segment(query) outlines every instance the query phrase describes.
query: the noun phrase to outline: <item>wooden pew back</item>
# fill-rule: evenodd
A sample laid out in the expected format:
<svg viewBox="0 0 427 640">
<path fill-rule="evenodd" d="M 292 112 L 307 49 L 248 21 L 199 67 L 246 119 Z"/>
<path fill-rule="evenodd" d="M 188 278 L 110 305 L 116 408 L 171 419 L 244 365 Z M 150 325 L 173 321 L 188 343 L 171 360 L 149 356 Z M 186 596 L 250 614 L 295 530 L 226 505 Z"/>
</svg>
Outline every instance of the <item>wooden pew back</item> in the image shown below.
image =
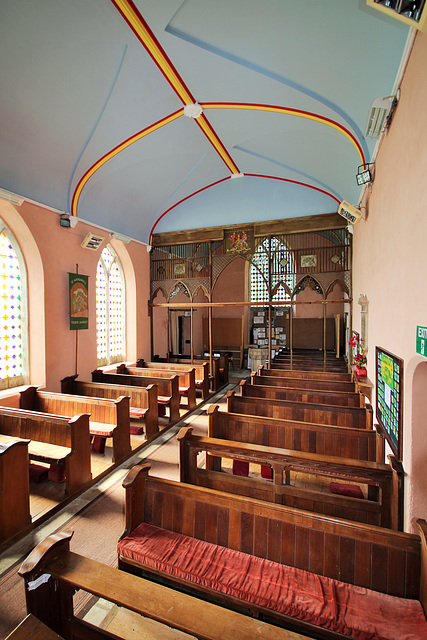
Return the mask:
<svg viewBox="0 0 427 640">
<path fill-rule="evenodd" d="M 302 389 L 284 388 L 280 383 L 280 378 L 266 378 L 252 374 L 250 383 L 244 379 L 240 383 L 240 391 L 242 396 L 294 401 L 319 404 L 325 404 L 363 408 L 365 405 L 365 398 L 363 394 L 359 393 L 350 393 L 339 391 L 327 391 L 311 389 Z M 270 381 L 274 381 L 272 385 L 266 383 Z M 257 384 L 260 379 L 262 382 Z"/>
<path fill-rule="evenodd" d="M 69 453 L 65 460 L 65 479 L 67 496 L 84 487 L 92 478 L 90 452 L 89 414 L 75 415 L 71 418 L 28 410 L 2 407 L 0 411 L 0 432 L 6 435 L 27 439 L 35 442 L 69 448 Z M 49 447 L 46 447 L 46 461 L 49 461 Z M 29 455 L 36 460 L 42 460 L 39 455 Z"/>
<path fill-rule="evenodd" d="M 180 393 L 187 396 L 188 400 L 188 407 L 192 408 L 196 406 L 196 381 L 195 368 L 193 367 L 180 368 L 174 369 L 173 366 L 170 368 L 153 366 L 147 367 L 146 365 L 142 366 L 141 365 L 143 361 L 141 359 L 137 365 L 138 366 L 120 365 L 117 368 L 117 373 L 127 373 L 131 375 L 148 375 L 163 378 L 178 375 L 179 379 L 179 385 Z"/>
<path fill-rule="evenodd" d="M 122 396 L 114 400 L 103 399 L 50 392 L 38 390 L 36 386 L 30 386 L 20 393 L 20 409 L 43 412 L 53 415 L 68 416 L 70 417 L 79 413 L 85 413 L 90 414 L 90 423 L 111 425 L 115 428 L 112 435 L 113 441 L 113 462 L 118 463 L 127 457 L 131 451 L 130 434 L 129 397 Z"/>
<path fill-rule="evenodd" d="M 246 397 L 237 397 L 234 391 L 227 392 L 228 410 L 234 413 L 244 413 L 267 417 L 336 426 L 365 429 L 372 429 L 373 421 L 373 411 L 370 404 L 363 408 L 357 408 L 290 401 L 286 400 L 265 399 Z"/>
<path fill-rule="evenodd" d="M 283 388 L 308 389 L 331 391 L 337 391 L 351 393 L 358 393 L 359 389 L 356 382 L 349 382 L 333 381 L 314 379 L 303 379 L 290 376 L 289 377 L 281 376 L 263 376 L 262 370 L 258 373 L 254 372 L 250 375 L 254 378 L 254 384 L 260 385 L 263 384 L 271 386 L 279 386 Z"/>
<path fill-rule="evenodd" d="M 146 410 L 144 417 L 146 428 L 146 434 L 149 439 L 158 433 L 158 414 L 157 391 L 157 385 L 150 385 L 146 387 L 139 387 L 128 385 L 118 385 L 81 381 L 76 379 L 78 375 L 72 375 L 61 380 L 61 392 L 64 394 L 86 396 L 103 399 L 116 400 L 123 396 L 128 396 L 130 407 L 133 407 Z"/>
<path fill-rule="evenodd" d="M 282 368 L 278 366 L 274 368 L 266 368 L 261 365 L 258 371 L 259 375 L 281 376 L 285 378 L 313 379 L 318 380 L 342 382 L 353 382 L 353 375 L 350 373 L 346 373 L 342 372 L 336 373 L 326 371 L 310 370 L 306 371 L 286 368 Z"/>
<path fill-rule="evenodd" d="M 198 363 L 196 362 L 190 363 L 189 361 L 185 363 L 163 362 L 147 362 L 143 359 L 139 359 L 136 363 L 136 367 L 146 368 L 147 369 L 155 369 L 168 370 L 175 372 L 185 371 L 191 368 L 194 368 L 195 374 L 196 388 L 200 388 L 202 392 L 202 398 L 205 399 L 209 396 L 209 362 L 202 362 Z"/>
<path fill-rule="evenodd" d="M 131 470 L 123 483 L 126 493 L 126 536 L 142 522 L 246 553 L 395 596 L 420 599 L 420 570 L 421 548 L 419 536 L 377 527 L 335 519 L 249 498 L 163 479 L 148 477 L 149 465 L 139 465 Z"/>
<path fill-rule="evenodd" d="M 398 530 L 402 528 L 401 507 L 402 467 L 392 455 L 388 465 L 327 456 L 206 437 L 192 435 L 192 426 L 181 427 L 177 437 L 180 447 L 180 481 L 271 502 L 344 519 Z M 242 461 L 271 469 L 272 475 L 271 480 L 262 478 L 259 472 L 257 477 L 243 477 L 224 472 L 222 465 L 223 458 L 229 461 Z M 337 481 L 344 484 L 367 485 L 367 499 L 334 494 L 327 491 L 328 483 Z M 205 453 L 205 469 L 198 466 L 198 453 Z"/>
<path fill-rule="evenodd" d="M 92 372 L 92 381 L 110 384 L 127 385 L 142 387 L 146 387 L 150 385 L 157 384 L 158 396 L 162 396 L 170 399 L 169 405 L 170 411 L 170 419 L 174 421 L 180 418 L 179 407 L 179 379 L 178 375 L 167 375 L 163 377 L 132 375 L 125 373 L 121 368 L 119 373 L 105 372 L 99 369 Z"/>
<path fill-rule="evenodd" d="M 353 429 L 270 418 L 233 412 L 234 403 L 240 399 L 234 396 L 228 412 L 220 411 L 218 405 L 211 405 L 208 410 L 208 435 L 211 437 L 294 450 L 323 455 L 373 461 L 384 463 L 385 450 L 384 439 L 378 432 L 372 430 Z"/>
</svg>

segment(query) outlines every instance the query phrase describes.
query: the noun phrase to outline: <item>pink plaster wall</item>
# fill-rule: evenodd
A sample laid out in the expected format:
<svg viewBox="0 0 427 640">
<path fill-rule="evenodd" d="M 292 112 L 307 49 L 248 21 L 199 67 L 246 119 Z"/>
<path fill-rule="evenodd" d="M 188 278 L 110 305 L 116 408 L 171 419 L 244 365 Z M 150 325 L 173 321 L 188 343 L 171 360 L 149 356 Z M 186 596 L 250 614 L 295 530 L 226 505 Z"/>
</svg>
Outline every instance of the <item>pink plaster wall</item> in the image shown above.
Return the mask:
<svg viewBox="0 0 427 640">
<path fill-rule="evenodd" d="M 32 277 L 31 266 L 33 259 L 29 254 L 29 244 L 18 224 L 12 229 L 24 255 L 29 271 L 28 285 L 30 298 L 36 298 L 39 305 L 44 305 L 44 327 L 39 326 L 30 333 L 30 354 L 34 348 L 34 341 L 38 342 L 37 347 L 43 350 L 44 361 L 42 369 L 33 365 L 30 374 L 30 383 L 44 385 L 48 390 L 60 391 L 60 379 L 77 371 L 81 380 L 91 380 L 91 371 L 97 367 L 96 350 L 96 320 L 95 307 L 96 269 L 102 248 L 111 240 L 107 232 L 80 221 L 74 229 L 61 227 L 58 214 L 30 203 L 25 202 L 20 208 L 16 208 L 15 215 L 25 224 L 38 248 L 38 257 L 42 264 L 37 281 Z M 145 302 L 148 298 L 149 286 L 149 257 L 145 246 L 135 242 L 125 245 L 116 241 L 115 245 L 124 269 L 127 293 L 126 305 L 131 317 L 128 323 L 127 360 L 149 356 L 149 327 Z M 68 272 L 75 272 L 77 264 L 79 273 L 89 275 L 89 330 L 79 330 L 76 343 L 76 332 L 69 330 L 68 291 Z M 89 231 L 106 236 L 104 242 L 96 252 L 82 247 L 81 243 Z M 34 315 L 30 304 L 30 326 L 36 324 L 43 314 Z M 138 299 L 138 308 L 134 299 Z"/>
<path fill-rule="evenodd" d="M 427 326 L 427 297 L 424 291 L 425 264 L 427 228 L 427 191 L 426 186 L 427 164 L 427 85 L 425 81 L 427 62 L 427 35 L 418 32 L 402 84 L 399 103 L 390 128 L 383 140 L 376 160 L 374 181 L 363 219 L 354 228 L 353 299 L 353 326 L 360 332 L 360 308 L 356 302 L 361 294 L 366 295 L 369 303 L 368 336 L 368 377 L 375 381 L 375 345 L 379 346 L 404 359 L 404 393 L 403 462 L 405 473 L 405 530 L 414 530 L 413 518 L 427 517 L 427 423 L 425 415 L 425 384 L 420 392 L 413 384 L 415 370 L 422 359 L 416 353 L 416 325 Z M 424 411 L 418 411 L 420 402 Z"/>
<path fill-rule="evenodd" d="M 248 271 L 249 265 L 248 261 L 242 258 L 236 258 L 228 264 L 226 268 L 221 273 L 215 283 L 212 298 L 212 302 L 236 302 L 248 300 Z M 249 338 L 248 331 L 248 325 L 249 307 L 245 306 L 239 307 L 231 307 L 213 308 L 213 317 L 229 318 L 243 317 L 244 334 L 244 345 L 247 346 Z"/>
</svg>

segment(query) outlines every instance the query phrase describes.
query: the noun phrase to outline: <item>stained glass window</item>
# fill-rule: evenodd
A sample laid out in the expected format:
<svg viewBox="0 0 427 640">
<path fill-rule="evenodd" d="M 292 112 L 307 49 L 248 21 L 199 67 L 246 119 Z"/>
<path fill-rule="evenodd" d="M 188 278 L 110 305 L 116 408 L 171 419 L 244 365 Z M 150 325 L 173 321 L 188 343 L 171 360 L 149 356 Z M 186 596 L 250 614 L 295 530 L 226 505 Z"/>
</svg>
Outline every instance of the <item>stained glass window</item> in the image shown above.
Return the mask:
<svg viewBox="0 0 427 640">
<path fill-rule="evenodd" d="M 20 256 L 19 248 L 11 238 L 11 234 L 3 227 L 0 237 L 0 271 L 1 293 L 0 352 L 0 388 L 6 388 L 19 385 L 24 383 L 25 357 L 24 347 L 26 335 L 26 326 L 24 322 L 25 302 L 23 296 L 23 283 L 25 276 L 25 272 L 21 266 L 23 262 Z"/>
<path fill-rule="evenodd" d="M 121 266 L 117 256 L 108 245 L 103 251 L 97 266 L 96 285 L 96 315 L 97 337 L 97 357 L 99 365 L 108 364 L 119 361 L 124 359 L 125 349 L 125 326 L 124 281 Z"/>
<path fill-rule="evenodd" d="M 271 279 L 270 285 L 271 295 L 271 299 L 281 301 L 290 300 L 295 282 L 295 275 L 292 254 L 283 243 L 273 236 L 272 238 L 265 238 L 263 242 L 259 244 L 257 249 L 252 259 L 252 263 L 250 271 L 250 289 L 251 301 L 256 302 L 264 302 L 269 301 L 269 279 Z"/>
</svg>

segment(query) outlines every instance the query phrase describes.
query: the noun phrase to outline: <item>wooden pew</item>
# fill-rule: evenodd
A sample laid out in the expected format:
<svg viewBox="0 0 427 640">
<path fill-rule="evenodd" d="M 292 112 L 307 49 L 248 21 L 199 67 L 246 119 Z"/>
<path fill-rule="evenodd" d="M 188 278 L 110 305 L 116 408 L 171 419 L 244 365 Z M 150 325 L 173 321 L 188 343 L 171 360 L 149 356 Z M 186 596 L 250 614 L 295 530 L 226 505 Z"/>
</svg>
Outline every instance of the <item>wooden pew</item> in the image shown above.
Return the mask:
<svg viewBox="0 0 427 640">
<path fill-rule="evenodd" d="M 424 520 L 418 520 L 423 543 L 419 536 L 368 525 L 339 520 L 245 497 L 148 476 L 149 465 L 141 464 L 131 470 L 123 482 L 125 490 L 125 531 L 118 545 L 119 567 L 208 598 L 225 606 L 262 615 L 264 621 L 274 621 L 290 629 L 311 633 L 317 638 L 370 637 L 352 634 L 358 629 L 376 638 L 374 610 L 381 618 L 379 625 L 391 633 L 380 637 L 397 640 L 415 624 L 413 637 L 421 640 L 427 633 L 427 625 L 422 605 L 427 606 L 424 583 L 427 566 L 425 559 L 427 526 Z M 298 598 L 300 588 L 305 596 Z M 261 591 L 266 598 L 258 598 Z"/>
<path fill-rule="evenodd" d="M 163 640 L 231 640 L 235 638 L 242 640 L 304 640 L 306 636 L 267 624 L 261 621 L 218 606 L 118 570 L 70 551 L 70 541 L 72 533 L 60 532 L 50 536 L 38 545 L 21 565 L 19 575 L 24 579 L 27 611 L 37 616 L 43 623 L 67 639 L 98 640 L 121 637 L 130 638 L 156 638 Z M 116 613 L 96 626 L 79 617 L 74 610 L 73 593 L 79 589 L 114 604 Z M 40 576 L 50 576 L 46 582 L 42 581 L 35 587 Z M 50 640 L 50 636 L 41 636 Z M 31 636 L 23 636 L 28 640 Z"/>
<path fill-rule="evenodd" d="M 179 381 L 179 394 L 187 397 L 188 401 L 188 408 L 191 409 L 196 406 L 196 397 L 195 374 L 194 368 L 188 368 L 185 370 L 173 370 L 157 368 L 144 369 L 139 367 L 133 367 L 122 364 L 117 367 L 117 373 L 144 377 L 146 375 L 158 378 L 167 378 L 177 374 Z"/>
<path fill-rule="evenodd" d="M 190 364 L 190 362 L 185 363 L 159 362 L 147 362 L 143 359 L 138 359 L 135 366 L 147 369 L 156 369 L 167 370 L 174 372 L 188 371 L 189 368 L 194 368 L 195 374 L 195 388 L 201 390 L 202 399 L 205 400 L 209 395 L 209 362 L 195 363 Z"/>
<path fill-rule="evenodd" d="M 365 405 L 365 396 L 360 393 L 351 393 L 340 391 L 327 391 L 311 389 L 296 389 L 288 387 L 287 388 L 281 387 L 281 378 L 265 378 L 252 373 L 250 382 L 243 380 L 240 383 L 240 392 L 243 397 L 255 397 L 282 400 L 288 400 L 296 402 L 303 402 L 319 404 L 325 404 L 363 408 Z M 274 384 L 266 384 L 272 380 Z"/>
<path fill-rule="evenodd" d="M 157 385 L 151 385 L 147 387 L 142 387 L 97 383 L 77 380 L 78 375 L 66 376 L 61 381 L 61 393 L 65 394 L 74 395 L 87 396 L 112 400 L 116 400 L 121 396 L 129 396 L 130 400 L 130 418 L 142 418 L 145 423 L 146 436 L 149 440 L 159 432 L 158 420 Z M 142 427 L 134 427 L 131 423 L 130 428 L 130 434 L 141 434 Z"/>
<path fill-rule="evenodd" d="M 359 393 L 359 387 L 355 381 L 351 382 L 331 381 L 315 379 L 303 379 L 290 376 L 286 376 L 281 375 L 277 376 L 264 376 L 261 371 L 260 373 L 252 372 L 251 377 L 255 384 L 264 384 L 272 386 L 279 386 L 283 388 L 308 389 L 330 391 L 339 391 L 349 393 Z"/>
<path fill-rule="evenodd" d="M 313 454 L 201 436 L 192 435 L 193 427 L 185 426 L 180 429 L 177 437 L 180 448 L 180 481 L 284 505 L 343 519 L 400 530 L 402 529 L 402 466 L 393 456 L 389 456 L 390 464 L 384 464 Z M 250 477 L 240 472 L 237 476 L 223 470 L 222 458 L 233 462 L 242 463 L 249 471 L 249 464 L 262 465 L 257 477 Z M 205 456 L 206 468 L 198 467 L 198 456 L 201 452 Z M 367 500 L 360 489 L 360 484 L 367 486 Z M 361 496 L 355 497 L 357 488 Z M 326 491 L 330 482 L 331 492 Z"/>
<path fill-rule="evenodd" d="M 383 463 L 385 459 L 385 446 L 384 437 L 376 430 L 353 429 L 308 423 L 235 413 L 231 409 L 227 412 L 219 410 L 219 405 L 212 405 L 207 409 L 208 419 L 208 435 L 213 438 L 217 438 L 307 452 L 327 456 L 332 456 Z"/>
<path fill-rule="evenodd" d="M 274 418 L 329 425 L 365 429 L 372 429 L 373 421 L 373 411 L 371 405 L 367 405 L 363 408 L 357 408 L 343 406 L 298 402 L 294 402 L 286 400 L 265 399 L 236 396 L 235 390 L 227 391 L 227 404 L 228 410 L 234 413 L 243 413 Z"/>
<path fill-rule="evenodd" d="M 0 435 L 0 545 L 12 538 L 31 523 L 29 491 L 29 463 L 28 448 L 29 440 L 17 439 L 8 436 Z"/>
<path fill-rule="evenodd" d="M 267 360 L 266 365 L 274 369 L 276 368 L 286 370 L 315 371 L 337 373 L 348 373 L 348 365 L 340 362 L 332 361 L 319 361 L 291 359 L 286 358 L 282 359 L 275 359 L 271 361 Z"/>
<path fill-rule="evenodd" d="M 348 382 L 353 382 L 354 378 L 352 373 L 334 372 L 314 370 L 297 370 L 283 369 L 279 367 L 271 368 L 264 367 L 261 364 L 258 370 L 258 374 L 261 375 L 280 376 L 285 378 L 308 379 L 312 379 L 325 381 Z"/>
<path fill-rule="evenodd" d="M 0 433 L 15 438 L 29 439 L 28 451 L 30 460 L 60 466 L 65 472 L 65 492 L 67 496 L 72 494 L 86 486 L 92 480 L 90 452 L 89 414 L 75 415 L 70 418 L 51 414 L 5 407 L 0 407 Z"/>
<path fill-rule="evenodd" d="M 129 406 L 129 397 L 122 396 L 114 400 L 102 399 L 43 391 L 38 390 L 37 386 L 30 386 L 20 392 L 20 409 L 43 412 L 50 414 L 66 416 L 70 417 L 79 413 L 90 413 L 89 427 L 90 435 L 101 440 L 100 452 L 102 453 L 106 438 L 112 438 L 112 459 L 113 463 L 119 463 L 126 459 L 131 452 Z"/>
<path fill-rule="evenodd" d="M 92 381 L 109 384 L 143 387 L 147 387 L 150 385 L 157 385 L 158 393 L 158 412 L 161 416 L 160 408 L 168 408 L 169 414 L 169 421 L 174 422 L 180 418 L 179 403 L 180 398 L 179 389 L 179 380 L 178 375 L 174 375 L 163 378 L 151 376 L 131 375 L 120 370 L 120 373 L 104 372 L 101 368 L 92 372 Z"/>
<path fill-rule="evenodd" d="M 212 361 L 212 373 L 210 370 L 210 359 L 200 356 L 195 356 L 192 361 L 190 358 L 171 358 L 171 362 L 175 363 L 186 364 L 190 363 L 207 364 L 209 375 L 210 387 L 212 391 L 218 391 L 224 384 L 228 383 L 228 359 L 223 356 L 213 356 Z"/>
</svg>

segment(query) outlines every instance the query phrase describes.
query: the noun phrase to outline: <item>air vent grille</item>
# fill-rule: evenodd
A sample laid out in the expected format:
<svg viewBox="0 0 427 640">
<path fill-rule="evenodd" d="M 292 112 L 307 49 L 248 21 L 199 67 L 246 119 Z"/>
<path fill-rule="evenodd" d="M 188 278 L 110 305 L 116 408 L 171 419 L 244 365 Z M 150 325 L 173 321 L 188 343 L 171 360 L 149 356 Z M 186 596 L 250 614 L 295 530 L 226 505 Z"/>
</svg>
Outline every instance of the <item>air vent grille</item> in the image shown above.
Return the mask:
<svg viewBox="0 0 427 640">
<path fill-rule="evenodd" d="M 81 244 L 82 248 L 87 248 L 93 250 L 97 250 L 104 239 L 104 236 L 99 235 L 95 234 L 89 232 Z"/>
<path fill-rule="evenodd" d="M 392 96 L 385 98 L 378 98 L 373 101 L 368 118 L 365 134 L 365 138 L 375 139 L 379 138 L 384 126 L 386 118 L 390 110 Z"/>
</svg>

